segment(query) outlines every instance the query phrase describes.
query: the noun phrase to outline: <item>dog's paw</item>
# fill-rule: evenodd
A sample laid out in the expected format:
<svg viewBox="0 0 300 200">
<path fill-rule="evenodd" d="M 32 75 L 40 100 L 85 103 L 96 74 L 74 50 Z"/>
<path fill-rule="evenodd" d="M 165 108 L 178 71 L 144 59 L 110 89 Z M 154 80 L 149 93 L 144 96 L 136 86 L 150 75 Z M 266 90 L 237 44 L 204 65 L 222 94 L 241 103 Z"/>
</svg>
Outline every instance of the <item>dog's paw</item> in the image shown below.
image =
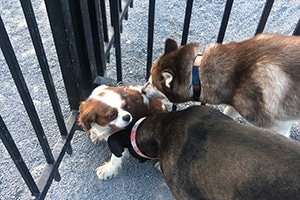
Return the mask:
<svg viewBox="0 0 300 200">
<path fill-rule="evenodd" d="M 92 138 L 91 136 L 91 140 L 94 145 L 97 145 L 99 141 L 98 138 Z"/>
<path fill-rule="evenodd" d="M 92 129 L 89 131 L 90 137 L 90 138 L 93 144 L 96 144 L 101 141 L 107 141 L 108 137 L 111 135 L 110 132 L 102 132 Z"/>
<path fill-rule="evenodd" d="M 118 168 L 120 167 L 116 168 L 113 166 L 112 166 L 111 162 L 107 162 L 105 163 L 101 166 L 96 169 L 96 172 L 99 179 L 104 180 L 108 180 L 114 178 L 118 173 Z"/>
<path fill-rule="evenodd" d="M 100 141 L 98 136 L 96 136 L 98 135 L 92 132 L 90 134 L 90 138 L 93 144 L 95 144 L 95 145 Z"/>
<path fill-rule="evenodd" d="M 99 143 L 101 141 L 108 140 L 106 138 L 101 135 L 100 136 L 96 134 L 90 134 L 90 138 L 93 144 L 95 145 Z"/>
<path fill-rule="evenodd" d="M 122 160 L 124 157 L 125 156 L 117 157 L 116 157 L 113 153 L 109 162 L 107 162 L 101 166 L 96 169 L 97 176 L 102 180 L 108 180 L 114 177 L 118 174 L 119 168 L 120 168 L 122 164 Z M 125 150 L 122 155 L 124 155 L 127 153 L 126 150 Z"/>
<path fill-rule="evenodd" d="M 129 158 L 130 157 L 130 153 L 127 148 L 125 148 L 123 153 L 122 154 L 122 158 L 124 159 L 125 158 Z"/>
<path fill-rule="evenodd" d="M 162 171 L 160 165 L 159 161 L 155 163 L 154 167 L 160 171 Z"/>
</svg>

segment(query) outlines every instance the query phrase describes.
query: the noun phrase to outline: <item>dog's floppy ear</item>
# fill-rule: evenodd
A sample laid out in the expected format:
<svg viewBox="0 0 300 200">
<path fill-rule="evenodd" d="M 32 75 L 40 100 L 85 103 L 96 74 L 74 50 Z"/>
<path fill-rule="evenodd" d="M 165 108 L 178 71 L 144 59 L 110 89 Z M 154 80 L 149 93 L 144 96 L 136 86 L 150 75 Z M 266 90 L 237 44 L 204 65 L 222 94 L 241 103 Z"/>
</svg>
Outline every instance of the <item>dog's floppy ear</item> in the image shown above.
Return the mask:
<svg viewBox="0 0 300 200">
<path fill-rule="evenodd" d="M 89 131 L 87 130 L 91 129 L 91 125 L 90 124 L 96 120 L 96 114 L 91 108 L 91 107 L 87 101 L 82 101 L 79 107 L 79 110 L 78 123 L 85 131 Z"/>
<path fill-rule="evenodd" d="M 171 52 L 176 50 L 177 48 L 178 50 L 178 46 L 176 41 L 170 38 L 168 38 L 167 40 L 166 38 L 165 45 L 165 49 L 164 54 L 167 54 Z"/>
<path fill-rule="evenodd" d="M 164 71 L 162 74 L 165 86 L 168 88 L 172 87 L 170 86 L 172 85 L 170 85 L 173 79 L 173 74 L 172 73 L 168 71 Z"/>
</svg>

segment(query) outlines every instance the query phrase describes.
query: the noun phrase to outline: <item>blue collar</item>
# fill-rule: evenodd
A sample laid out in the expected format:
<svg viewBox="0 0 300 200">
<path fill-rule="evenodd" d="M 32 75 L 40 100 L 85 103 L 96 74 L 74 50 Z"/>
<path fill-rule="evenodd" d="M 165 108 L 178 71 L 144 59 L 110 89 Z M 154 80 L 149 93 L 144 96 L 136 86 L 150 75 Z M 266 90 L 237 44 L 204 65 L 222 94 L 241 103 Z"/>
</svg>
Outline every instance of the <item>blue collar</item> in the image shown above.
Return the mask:
<svg viewBox="0 0 300 200">
<path fill-rule="evenodd" d="M 199 72 L 199 67 L 197 66 L 193 66 L 192 71 L 192 84 L 195 85 L 200 85 Z"/>
<path fill-rule="evenodd" d="M 199 99 L 201 92 L 201 83 L 199 77 L 199 67 L 197 66 L 193 66 L 192 71 L 192 82 L 194 94 L 194 101 L 199 101 Z"/>
</svg>

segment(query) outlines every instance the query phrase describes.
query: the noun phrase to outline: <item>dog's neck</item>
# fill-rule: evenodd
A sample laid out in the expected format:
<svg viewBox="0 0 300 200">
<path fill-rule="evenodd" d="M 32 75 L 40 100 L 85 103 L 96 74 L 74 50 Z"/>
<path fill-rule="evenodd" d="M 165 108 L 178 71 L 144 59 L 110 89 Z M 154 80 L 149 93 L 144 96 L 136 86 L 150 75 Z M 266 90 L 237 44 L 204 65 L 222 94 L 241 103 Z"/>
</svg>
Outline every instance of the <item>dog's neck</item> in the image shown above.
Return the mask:
<svg viewBox="0 0 300 200">
<path fill-rule="evenodd" d="M 201 92 L 201 84 L 199 76 L 199 68 L 201 61 L 202 55 L 200 54 L 198 54 L 195 59 L 193 64 L 192 71 L 192 78 L 193 94 L 194 92 L 193 99 L 195 101 L 199 101 L 199 99 Z"/>
<path fill-rule="evenodd" d="M 130 140 L 132 146 L 134 151 L 140 156 L 144 158 L 152 160 L 153 159 L 157 159 L 157 157 L 151 157 L 146 155 L 139 149 L 137 144 L 136 139 L 137 130 L 142 121 L 147 117 L 142 117 L 144 118 L 139 119 L 134 125 L 131 131 Z"/>
</svg>

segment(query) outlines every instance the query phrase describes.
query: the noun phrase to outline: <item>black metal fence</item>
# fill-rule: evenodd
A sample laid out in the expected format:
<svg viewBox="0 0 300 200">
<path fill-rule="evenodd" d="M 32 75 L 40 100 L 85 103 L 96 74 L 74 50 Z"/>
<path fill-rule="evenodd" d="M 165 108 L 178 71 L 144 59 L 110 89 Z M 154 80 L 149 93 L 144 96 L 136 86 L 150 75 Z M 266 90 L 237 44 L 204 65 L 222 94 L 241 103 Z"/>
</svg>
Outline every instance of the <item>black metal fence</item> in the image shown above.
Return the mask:
<svg viewBox="0 0 300 200">
<path fill-rule="evenodd" d="M 46 7 L 64 82 L 71 110 L 71 115 L 65 123 L 47 60 L 31 1 L 29 0 L 20 0 L 30 35 L 48 93 L 60 132 L 60 136 L 53 149 L 49 145 L 46 135 L 32 99 L 29 90 L 8 35 L 1 16 L 0 17 L 0 46 L 5 59 L 37 137 L 45 157 L 47 164 L 40 177 L 35 181 L 23 159 L 21 154 L 1 116 L 0 117 L 0 133 L 1 139 L 34 198 L 43 200 L 53 180 L 59 181 L 61 178 L 58 169 L 65 153 L 72 154 L 72 149 L 70 143 L 74 133 L 77 128 L 76 123 L 78 114 L 77 109 L 80 101 L 88 95 L 92 89 L 93 83 L 97 76 L 103 76 L 105 73 L 105 65 L 106 61 L 109 56 L 109 50 L 115 45 L 116 56 L 119 60 L 118 63 L 121 63 L 120 56 L 120 43 L 121 21 L 128 18 L 128 9 L 132 4 L 132 0 L 109 0 L 109 6 L 111 23 L 108 22 L 106 10 L 107 4 L 104 0 L 96 1 L 86 1 L 74 0 L 70 1 L 50 0 L 45 0 Z M 118 64 L 118 79 L 121 79 L 120 69 L 122 65 Z"/>
<path fill-rule="evenodd" d="M 113 46 L 115 50 L 117 77 L 115 82 L 122 81 L 121 48 L 120 35 L 122 31 L 122 20 L 128 19 L 128 8 L 133 6 L 133 0 L 66 0 L 45 0 L 45 3 L 62 74 L 69 103 L 71 110 L 71 116 L 65 123 L 49 67 L 34 13 L 30 0 L 20 0 L 21 4 L 40 67 L 60 132 L 60 136 L 52 151 L 46 138 L 45 131 L 42 126 L 20 67 L 3 22 L 0 15 L 0 46 L 21 98 L 46 159 L 47 165 L 40 177 L 36 181 L 32 176 L 25 162 L 1 116 L 0 117 L 0 133 L 1 139 L 29 189 L 33 197 L 40 200 L 44 198 L 53 180 L 60 181 L 60 175 L 58 169 L 65 153 L 72 154 L 72 149 L 70 143 L 76 129 L 77 109 L 81 100 L 85 99 L 95 85 L 113 81 L 106 77 L 106 64 L 109 60 L 110 54 L 110 50 Z M 146 70 L 148 77 L 152 63 L 153 41 L 154 37 L 155 0 L 149 0 L 148 19 L 147 58 Z M 224 38 L 233 3 L 233 0 L 227 0 L 216 42 L 222 43 Z M 186 5 L 181 44 L 186 44 L 189 33 L 189 28 L 193 6 L 193 0 L 187 0 Z M 255 34 L 263 32 L 265 26 L 274 1 L 275 0 L 267 0 L 257 26 Z M 300 20 L 299 20 L 293 33 L 295 35 L 300 35 Z"/>
</svg>

